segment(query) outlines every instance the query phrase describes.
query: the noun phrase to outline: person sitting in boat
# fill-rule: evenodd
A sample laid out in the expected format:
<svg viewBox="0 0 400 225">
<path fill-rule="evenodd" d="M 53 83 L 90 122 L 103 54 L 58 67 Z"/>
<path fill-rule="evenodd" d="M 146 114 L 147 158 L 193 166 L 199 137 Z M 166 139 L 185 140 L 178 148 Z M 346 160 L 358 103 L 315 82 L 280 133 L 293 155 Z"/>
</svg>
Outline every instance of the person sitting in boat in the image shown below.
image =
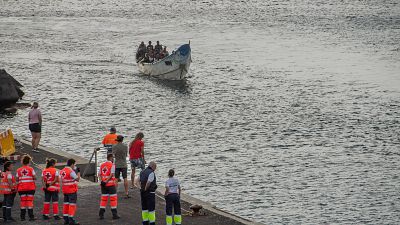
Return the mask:
<svg viewBox="0 0 400 225">
<path fill-rule="evenodd" d="M 155 42 L 157 43 L 154 47 L 155 52 L 156 54 L 160 54 L 160 53 L 162 50 L 162 45 L 160 45 L 159 41 Z"/>
<path fill-rule="evenodd" d="M 169 54 L 168 50 L 167 52 L 167 48 L 165 45 L 164 47 L 160 54 L 161 56 L 161 58 L 167 57 Z"/>
<path fill-rule="evenodd" d="M 149 63 L 153 63 L 155 60 L 155 53 L 153 49 L 150 49 L 148 53 Z"/>
<path fill-rule="evenodd" d="M 146 46 L 143 41 L 142 41 L 139 46 L 138 49 L 142 49 L 146 50 Z"/>
<path fill-rule="evenodd" d="M 142 60 L 145 56 L 146 52 L 146 46 L 143 41 L 142 41 L 138 48 L 136 55 L 136 57 L 137 61 L 141 61 L 141 58 Z"/>
<path fill-rule="evenodd" d="M 154 49 L 151 41 L 149 41 L 147 47 L 147 52 L 151 51 L 150 50 L 150 49 L 153 50 Z"/>
</svg>

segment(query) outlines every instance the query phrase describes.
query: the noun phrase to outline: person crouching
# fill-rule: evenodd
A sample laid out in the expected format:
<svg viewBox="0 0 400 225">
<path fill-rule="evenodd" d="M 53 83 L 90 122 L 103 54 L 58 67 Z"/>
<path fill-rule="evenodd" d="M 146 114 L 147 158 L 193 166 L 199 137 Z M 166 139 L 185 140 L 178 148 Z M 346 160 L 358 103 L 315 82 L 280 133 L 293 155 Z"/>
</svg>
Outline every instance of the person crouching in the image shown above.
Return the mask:
<svg viewBox="0 0 400 225">
<path fill-rule="evenodd" d="M 120 218 L 117 213 L 117 206 L 118 200 L 116 187 L 117 183 L 115 177 L 115 166 L 113 162 L 113 154 L 108 154 L 107 157 L 107 161 L 101 164 L 99 171 L 99 177 L 101 181 L 101 199 L 100 204 L 99 217 L 101 220 L 105 218 L 104 217 L 105 209 L 108 203 L 108 199 L 110 199 L 110 204 L 111 210 L 113 217 L 111 218 L 115 219 L 119 219 Z"/>
<path fill-rule="evenodd" d="M 42 180 L 44 195 L 45 193 L 44 200 L 44 204 L 42 213 L 44 221 L 49 219 L 50 211 L 50 206 L 52 202 L 52 205 L 54 218 L 55 220 L 59 220 L 61 219 L 58 214 L 59 214 L 59 207 L 58 203 L 59 199 L 59 191 L 60 187 L 59 182 L 59 172 L 55 167 L 55 166 L 57 162 L 55 159 L 50 159 L 46 160 L 47 164 L 46 165 L 46 169 L 43 170 L 42 175 Z"/>
</svg>

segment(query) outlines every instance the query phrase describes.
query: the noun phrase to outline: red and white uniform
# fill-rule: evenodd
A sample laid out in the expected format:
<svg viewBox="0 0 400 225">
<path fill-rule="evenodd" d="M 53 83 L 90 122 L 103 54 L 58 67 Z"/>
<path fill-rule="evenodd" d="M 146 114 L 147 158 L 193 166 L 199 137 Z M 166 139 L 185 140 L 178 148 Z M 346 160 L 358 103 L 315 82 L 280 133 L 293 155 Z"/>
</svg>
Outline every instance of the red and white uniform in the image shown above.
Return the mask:
<svg viewBox="0 0 400 225">
<path fill-rule="evenodd" d="M 16 188 L 16 180 L 15 175 L 14 177 L 10 171 L 5 171 L 7 172 L 0 172 L 1 175 L 0 176 L 1 177 L 0 184 L 0 194 L 4 194 L 5 195 L 15 193 L 15 189 L 14 191 L 12 188 Z M 11 180 L 12 182 L 12 187 L 10 185 L 8 181 Z"/>
<path fill-rule="evenodd" d="M 62 192 L 65 194 L 69 194 L 76 193 L 78 190 L 78 185 L 76 180 L 74 180 L 78 177 L 77 175 L 73 169 L 69 167 L 66 167 L 60 171 L 60 176 L 62 183 Z"/>
<path fill-rule="evenodd" d="M 32 191 L 36 190 L 36 185 L 34 179 L 34 177 L 36 174 L 33 168 L 29 166 L 23 166 L 18 169 L 17 170 L 16 176 L 18 179 L 18 192 L 25 191 Z"/>
<path fill-rule="evenodd" d="M 56 192 L 57 192 L 60 190 L 60 186 L 59 182 L 57 182 L 53 184 L 51 184 L 56 180 L 56 177 L 59 177 L 59 170 L 58 172 L 56 168 L 46 168 L 48 169 L 44 169 L 42 173 L 43 180 L 45 183 L 50 185 L 48 188 L 47 187 L 47 191 Z"/>
</svg>

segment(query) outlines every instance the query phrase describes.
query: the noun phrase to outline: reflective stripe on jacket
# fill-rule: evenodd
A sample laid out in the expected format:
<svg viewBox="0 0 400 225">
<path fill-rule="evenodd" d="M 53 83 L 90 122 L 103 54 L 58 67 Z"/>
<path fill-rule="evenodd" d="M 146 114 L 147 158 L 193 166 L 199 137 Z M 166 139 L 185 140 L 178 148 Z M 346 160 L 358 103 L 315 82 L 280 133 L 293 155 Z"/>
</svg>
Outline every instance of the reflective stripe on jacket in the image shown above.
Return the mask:
<svg viewBox="0 0 400 225">
<path fill-rule="evenodd" d="M 101 164 L 99 172 L 101 181 L 106 182 L 108 178 L 113 172 L 112 171 L 114 167 L 115 169 L 113 162 L 109 161 L 108 161 Z M 115 186 L 116 184 L 116 180 L 114 175 L 106 184 L 106 186 Z"/>
<path fill-rule="evenodd" d="M 75 193 L 78 191 L 78 187 L 77 182 L 74 178 L 71 177 L 71 173 L 73 172 L 72 168 L 68 167 L 64 167 L 60 172 L 60 175 L 62 183 L 62 192 L 65 194 L 70 194 Z"/>
<path fill-rule="evenodd" d="M 36 185 L 34 179 L 34 170 L 32 167 L 28 166 L 23 166 L 18 169 L 17 168 L 18 186 L 18 191 L 31 191 L 36 189 Z"/>
<path fill-rule="evenodd" d="M 57 169 L 55 168 L 48 168 L 43 170 L 42 175 L 43 180 L 45 183 L 50 185 L 56 179 L 57 175 Z M 58 192 L 60 189 L 60 187 L 59 182 L 57 182 L 47 188 L 48 191 L 54 192 Z"/>
<path fill-rule="evenodd" d="M 15 189 L 16 185 L 16 181 L 15 176 L 14 177 L 10 171 L 6 171 L 8 172 L 0 172 L 1 173 L 0 178 L 1 176 L 0 185 L 0 194 L 11 194 L 16 191 L 14 190 L 13 190 L 8 181 L 8 175 L 11 175 L 12 184 Z"/>
</svg>

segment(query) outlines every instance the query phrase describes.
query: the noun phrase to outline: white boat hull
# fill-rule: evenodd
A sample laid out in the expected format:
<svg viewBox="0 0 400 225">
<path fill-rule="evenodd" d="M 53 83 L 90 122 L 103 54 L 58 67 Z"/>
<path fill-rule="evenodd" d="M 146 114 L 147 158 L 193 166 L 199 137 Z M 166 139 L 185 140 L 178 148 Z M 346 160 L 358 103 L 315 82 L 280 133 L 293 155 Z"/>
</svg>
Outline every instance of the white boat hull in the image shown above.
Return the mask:
<svg viewBox="0 0 400 225">
<path fill-rule="evenodd" d="M 138 67 L 139 71 L 144 74 L 158 79 L 175 80 L 181 80 L 185 78 L 189 70 L 191 62 L 191 50 L 189 45 L 185 44 L 176 49 L 172 54 L 159 61 L 152 63 L 143 63 L 139 62 Z"/>
</svg>

